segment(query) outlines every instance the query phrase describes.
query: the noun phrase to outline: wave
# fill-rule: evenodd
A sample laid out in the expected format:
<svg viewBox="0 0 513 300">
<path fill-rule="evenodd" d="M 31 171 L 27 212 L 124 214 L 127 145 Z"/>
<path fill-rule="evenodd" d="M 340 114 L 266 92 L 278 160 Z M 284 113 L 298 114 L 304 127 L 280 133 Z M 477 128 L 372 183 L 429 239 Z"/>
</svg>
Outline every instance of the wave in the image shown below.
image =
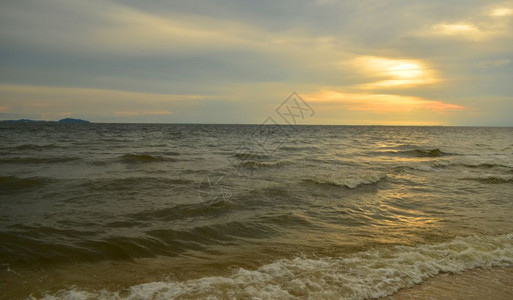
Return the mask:
<svg viewBox="0 0 513 300">
<path fill-rule="evenodd" d="M 59 148 L 56 145 L 52 144 L 43 145 L 31 144 L 23 144 L 9 149 L 24 150 L 43 150 Z"/>
<path fill-rule="evenodd" d="M 17 157 L 13 158 L 8 158 L 0 159 L 0 163 L 9 164 L 41 164 L 48 163 L 46 164 L 53 163 L 64 163 L 78 160 L 81 158 L 75 157 L 51 157 L 47 158 L 31 157 Z"/>
<path fill-rule="evenodd" d="M 431 171 L 435 171 L 436 169 L 449 167 L 449 166 L 453 165 L 451 162 L 443 160 L 439 161 L 421 162 L 400 162 L 400 165 L 394 168 L 395 171 L 401 171 L 405 169 L 409 169 L 413 170 L 430 172 Z"/>
<path fill-rule="evenodd" d="M 496 184 L 513 183 L 513 176 L 509 175 L 487 175 L 483 176 L 462 178 L 465 180 L 470 180 L 475 181 L 486 184 Z"/>
<path fill-rule="evenodd" d="M 488 169 L 496 167 L 501 167 L 502 165 L 490 163 L 479 163 L 473 164 L 467 163 L 463 163 L 458 165 L 469 168 L 479 168 Z"/>
<path fill-rule="evenodd" d="M 169 156 L 177 156 L 181 155 L 181 153 L 172 151 L 166 151 L 168 152 L 164 152 L 163 154 Z"/>
<path fill-rule="evenodd" d="M 0 191 L 9 192 L 20 191 L 29 189 L 45 185 L 51 181 L 49 178 L 39 177 L 21 178 L 13 176 L 0 176 Z"/>
<path fill-rule="evenodd" d="M 120 190 L 124 190 L 137 188 L 138 190 L 145 189 L 167 189 L 172 188 L 178 186 L 186 186 L 191 184 L 195 181 L 184 179 L 169 178 L 151 177 L 128 177 L 124 178 L 118 178 L 108 179 L 106 178 L 91 180 L 81 185 L 86 188 L 94 190 L 111 190 L 115 191 Z"/>
<path fill-rule="evenodd" d="M 404 151 L 400 151 L 400 153 L 417 157 L 439 157 L 451 155 L 455 155 L 453 154 L 444 152 L 437 148 L 438 149 L 428 149 L 430 150 L 419 149 Z"/>
<path fill-rule="evenodd" d="M 126 154 L 119 157 L 119 160 L 125 163 L 140 163 L 157 162 L 176 161 L 176 159 L 174 159 L 162 156 L 145 154 Z"/>
<path fill-rule="evenodd" d="M 509 164 L 509 166 L 506 162 L 494 163 L 490 163 L 477 163 L 473 164 L 469 163 L 456 164 L 454 165 L 459 165 L 464 167 L 471 168 L 489 169 L 496 168 L 513 168 L 513 165 Z"/>
<path fill-rule="evenodd" d="M 472 163 L 468 162 L 458 162 L 446 160 L 435 160 L 437 161 L 409 162 L 404 161 L 400 162 L 400 166 L 394 168 L 397 170 L 410 169 L 422 171 L 433 171 L 436 169 L 444 168 L 461 167 L 465 168 L 486 170 L 493 169 L 513 169 L 513 167 L 505 162 L 476 162 Z"/>
<path fill-rule="evenodd" d="M 319 147 L 315 146 L 285 146 L 278 148 L 281 150 L 294 152 L 295 151 L 301 152 L 302 151 L 318 151 L 319 149 Z"/>
<path fill-rule="evenodd" d="M 66 264 L 71 262 L 78 263 L 108 261 L 131 261 L 138 258 L 146 258 L 158 256 L 176 256 L 187 251 L 204 251 L 208 245 L 225 245 L 241 238 L 267 238 L 277 233 L 277 229 L 271 225 L 267 225 L 257 221 L 230 221 L 214 224 L 206 224 L 199 226 L 184 227 L 179 230 L 169 229 L 151 229 L 138 234 L 134 232 L 128 236 L 104 236 L 105 226 L 122 230 L 131 230 L 136 226 L 141 226 L 145 220 L 125 219 L 107 223 L 101 227 L 78 230 L 40 226 L 13 225 L 6 231 L 0 230 L 0 239 L 3 243 L 0 255 L 8 257 L 13 264 L 24 266 L 37 265 L 41 266 Z"/>
<path fill-rule="evenodd" d="M 305 182 L 310 183 L 322 185 L 330 185 L 344 187 L 352 189 L 356 188 L 362 185 L 368 185 L 377 183 L 385 179 L 388 176 L 385 174 L 367 174 L 365 175 L 345 177 L 343 178 L 325 177 L 321 176 L 304 179 Z"/>
<path fill-rule="evenodd" d="M 216 216 L 216 217 L 228 214 L 232 212 L 236 209 L 231 202 L 220 202 L 219 205 L 207 205 L 203 203 L 189 204 L 181 204 L 159 209 L 141 211 L 128 216 L 133 220 L 142 221 L 146 222 L 158 220 L 159 221 L 174 221 L 186 218 L 194 218 Z"/>
<path fill-rule="evenodd" d="M 433 149 L 418 149 L 410 150 L 392 151 L 388 151 L 372 152 L 372 154 L 376 155 L 396 155 L 408 157 L 412 157 L 427 158 L 431 157 L 432 158 L 448 156 L 457 155 L 452 153 L 444 152 L 437 148 Z"/>
<path fill-rule="evenodd" d="M 419 164 L 403 164 L 400 166 L 394 167 L 394 170 L 397 171 L 402 171 L 406 169 L 421 171 L 425 171 L 428 172 L 436 170 L 434 168 L 434 167 L 428 164 L 424 164 L 423 163 Z"/>
<path fill-rule="evenodd" d="M 257 161 L 249 160 L 251 161 L 246 161 L 241 163 L 241 167 L 242 166 L 246 168 L 251 169 L 267 168 L 278 167 L 287 164 L 287 162 L 285 161 Z"/>
<path fill-rule="evenodd" d="M 12 262 L 18 265 L 54 265 L 75 262 L 96 262 L 107 259 L 114 260 L 131 260 L 138 258 L 162 255 L 173 256 L 188 249 L 185 243 L 177 240 L 169 241 L 161 241 L 155 238 L 134 236 L 128 237 L 119 236 L 102 239 L 93 239 L 98 232 L 90 232 L 53 229 L 44 227 L 39 230 L 17 228 L 13 228 L 7 232 L 0 230 L 0 236 L 5 246 L 1 254 L 9 257 Z M 77 242 L 77 236 L 84 240 L 84 235 L 89 235 L 90 239 Z"/>
<path fill-rule="evenodd" d="M 132 286 L 122 293 L 103 290 L 95 292 L 83 290 L 77 287 L 45 295 L 44 299 L 64 298 L 83 299 L 199 299 L 333 299 L 366 299 L 382 297 L 396 293 L 400 289 L 409 288 L 441 273 L 458 273 L 469 269 L 513 266 L 513 234 L 480 237 L 478 236 L 460 237 L 448 242 L 429 245 L 399 246 L 356 253 L 347 257 L 310 257 L 302 256 L 289 259 L 281 259 L 254 269 L 241 268 L 226 276 L 214 276 L 182 281 L 157 281 Z"/>
<path fill-rule="evenodd" d="M 272 214 L 265 216 L 261 218 L 266 223 L 275 224 L 280 226 L 291 227 L 299 227 L 303 228 L 316 226 L 309 216 L 300 212 L 296 211 L 289 212 L 277 214 Z"/>
<path fill-rule="evenodd" d="M 260 153 L 254 153 L 254 151 L 252 150 L 247 151 L 249 152 L 238 152 L 232 155 L 236 158 L 243 161 L 252 160 L 263 160 L 271 158 L 268 155 Z"/>
</svg>

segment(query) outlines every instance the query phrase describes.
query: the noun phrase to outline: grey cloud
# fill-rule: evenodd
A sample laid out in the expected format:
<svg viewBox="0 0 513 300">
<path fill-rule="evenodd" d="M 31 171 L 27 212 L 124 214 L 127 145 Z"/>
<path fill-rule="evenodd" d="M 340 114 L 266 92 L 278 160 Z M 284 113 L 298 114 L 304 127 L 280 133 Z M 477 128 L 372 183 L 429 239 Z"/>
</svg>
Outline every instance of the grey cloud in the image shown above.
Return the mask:
<svg viewBox="0 0 513 300">
<path fill-rule="evenodd" d="M 360 55 L 380 56 L 392 58 L 421 59 L 437 70 L 443 81 L 441 85 L 392 90 L 376 91 L 446 100 L 463 105 L 470 95 L 501 97 L 500 103 L 488 109 L 513 108 L 505 99 L 512 94 L 512 64 L 504 63 L 513 60 L 513 34 L 500 35 L 479 42 L 446 36 L 420 34 L 438 23 L 469 22 L 484 30 L 508 29 L 512 32 L 512 18 L 491 19 L 486 10 L 502 2 L 469 0 L 440 1 L 358 0 L 336 1 L 281 0 L 271 1 L 235 0 L 145 1 L 127 0 L 95 1 L 29 0 L 24 1 L 3 1 L 0 5 L 0 83 L 7 84 L 79 87 L 150 93 L 202 94 L 211 97 L 200 106 L 182 107 L 183 115 L 172 115 L 178 120 L 201 118 L 215 122 L 229 118 L 238 122 L 258 117 L 235 113 L 258 103 L 258 96 L 273 98 L 290 89 L 348 88 L 366 81 L 357 71 L 339 63 Z M 160 19 L 173 21 L 198 31 L 198 37 L 206 31 L 207 40 L 191 40 L 187 38 L 165 41 L 166 32 L 149 37 L 136 31 L 143 22 L 138 17 L 147 17 L 157 30 Z M 140 14 L 128 20 L 116 18 L 127 11 Z M 486 105 L 473 98 L 471 106 L 487 109 Z M 121 25 L 134 20 L 134 28 L 124 31 Z M 244 102 L 236 104 L 222 100 L 230 97 Z M 277 85 L 268 90 L 258 90 L 269 83 Z M 116 40 L 117 30 L 124 35 Z M 143 115 L 133 119 L 144 120 Z M 251 99 L 244 100 L 249 93 Z"/>
</svg>

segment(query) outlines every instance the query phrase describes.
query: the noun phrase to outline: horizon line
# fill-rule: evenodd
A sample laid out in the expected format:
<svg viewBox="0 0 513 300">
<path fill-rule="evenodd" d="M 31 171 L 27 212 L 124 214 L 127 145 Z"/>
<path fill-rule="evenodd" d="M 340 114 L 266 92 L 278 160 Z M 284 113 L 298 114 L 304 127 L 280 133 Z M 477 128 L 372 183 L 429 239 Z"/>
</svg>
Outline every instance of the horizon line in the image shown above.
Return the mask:
<svg viewBox="0 0 513 300">
<path fill-rule="evenodd" d="M 76 119 L 88 121 L 90 123 L 80 124 L 65 124 L 68 125 L 76 125 L 99 124 L 131 124 L 154 125 L 232 125 L 255 126 L 263 125 L 272 126 L 335 126 L 349 126 L 372 127 L 479 127 L 502 128 L 513 128 L 513 125 L 428 125 L 430 124 L 422 125 L 394 124 L 293 124 L 273 124 L 251 123 L 217 123 L 175 122 L 166 123 L 162 122 L 100 122 L 90 121 L 83 119 L 73 118 L 71 119 Z M 23 119 L 10 120 L 0 120 L 0 123 L 5 122 L 14 122 L 22 120 L 27 120 L 35 122 L 50 123 L 58 123 L 59 120 L 39 120 Z M 31 124 L 29 122 L 20 124 Z"/>
</svg>

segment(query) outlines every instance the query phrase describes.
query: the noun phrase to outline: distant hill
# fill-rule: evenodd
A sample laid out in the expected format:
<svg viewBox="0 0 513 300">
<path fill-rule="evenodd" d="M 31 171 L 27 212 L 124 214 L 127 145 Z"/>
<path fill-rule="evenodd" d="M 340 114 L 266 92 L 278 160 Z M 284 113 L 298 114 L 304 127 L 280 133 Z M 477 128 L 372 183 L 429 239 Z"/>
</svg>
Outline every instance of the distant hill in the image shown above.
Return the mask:
<svg viewBox="0 0 513 300">
<path fill-rule="evenodd" d="M 69 118 L 65 118 L 58 121 L 54 121 L 36 120 L 23 119 L 15 120 L 6 120 L 0 121 L 0 123 L 14 123 L 19 124 L 17 123 L 28 124 L 42 124 L 51 123 L 72 124 L 83 124 L 90 123 L 89 121 L 80 119 Z"/>
<path fill-rule="evenodd" d="M 66 118 L 58 121 L 58 123 L 75 124 L 79 124 L 90 123 L 90 122 L 85 120 L 79 119 L 70 118 Z"/>
</svg>

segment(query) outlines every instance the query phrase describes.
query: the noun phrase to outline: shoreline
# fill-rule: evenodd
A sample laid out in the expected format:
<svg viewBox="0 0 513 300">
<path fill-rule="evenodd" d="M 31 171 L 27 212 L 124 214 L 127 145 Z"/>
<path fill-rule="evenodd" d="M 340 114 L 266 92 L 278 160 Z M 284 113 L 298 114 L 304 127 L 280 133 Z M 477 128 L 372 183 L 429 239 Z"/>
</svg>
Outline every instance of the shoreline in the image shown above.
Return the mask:
<svg viewBox="0 0 513 300">
<path fill-rule="evenodd" d="M 460 273 L 441 273 L 422 282 L 410 288 L 404 288 L 393 294 L 379 299 L 388 300 L 427 299 L 487 299 L 506 300 L 510 299 L 513 294 L 513 267 L 494 267 L 492 268 L 477 268 L 464 271 Z"/>
<path fill-rule="evenodd" d="M 8 293 L 3 296 L 10 298 L 22 298 L 31 297 L 42 298 L 49 297 L 65 298 L 75 293 L 84 297 L 102 296 L 108 299 L 119 293 L 126 296 L 143 292 L 147 288 L 157 294 L 174 288 L 179 295 L 181 289 L 189 285 L 202 286 L 194 283 L 213 284 L 219 279 L 228 282 L 234 281 L 243 274 L 235 275 L 233 268 L 216 265 L 203 265 L 200 269 L 178 264 L 172 259 L 162 257 L 153 259 L 145 259 L 133 262 L 106 262 L 91 264 L 70 265 L 66 267 L 58 267 L 51 271 L 47 270 L 28 274 L 20 270 L 20 274 L 13 269 L 8 276 L 1 276 L 0 285 Z M 467 269 L 458 273 L 448 273 L 442 272 L 410 287 L 401 288 L 394 292 L 394 288 L 389 290 L 392 294 L 377 298 L 386 300 L 425 299 L 510 299 L 513 294 L 513 266 L 497 267 Z M 256 269 L 249 267 L 242 273 L 250 273 L 256 276 L 265 275 L 261 267 Z M 357 299 L 375 299 L 372 293 L 367 293 L 367 297 L 361 298 L 355 295 Z M 307 294 L 294 295 L 299 297 L 308 295 L 308 291 L 303 291 Z M 330 294 L 336 298 L 343 295 Z M 204 275 L 207 267 L 209 276 Z M 23 282 L 19 282 L 20 276 L 24 278 Z M 157 285 L 163 285 L 159 288 L 152 289 Z M 104 276 L 110 278 L 107 283 Z M 31 286 L 27 292 L 27 284 Z M 169 267 L 163 269 L 163 265 Z"/>
</svg>

